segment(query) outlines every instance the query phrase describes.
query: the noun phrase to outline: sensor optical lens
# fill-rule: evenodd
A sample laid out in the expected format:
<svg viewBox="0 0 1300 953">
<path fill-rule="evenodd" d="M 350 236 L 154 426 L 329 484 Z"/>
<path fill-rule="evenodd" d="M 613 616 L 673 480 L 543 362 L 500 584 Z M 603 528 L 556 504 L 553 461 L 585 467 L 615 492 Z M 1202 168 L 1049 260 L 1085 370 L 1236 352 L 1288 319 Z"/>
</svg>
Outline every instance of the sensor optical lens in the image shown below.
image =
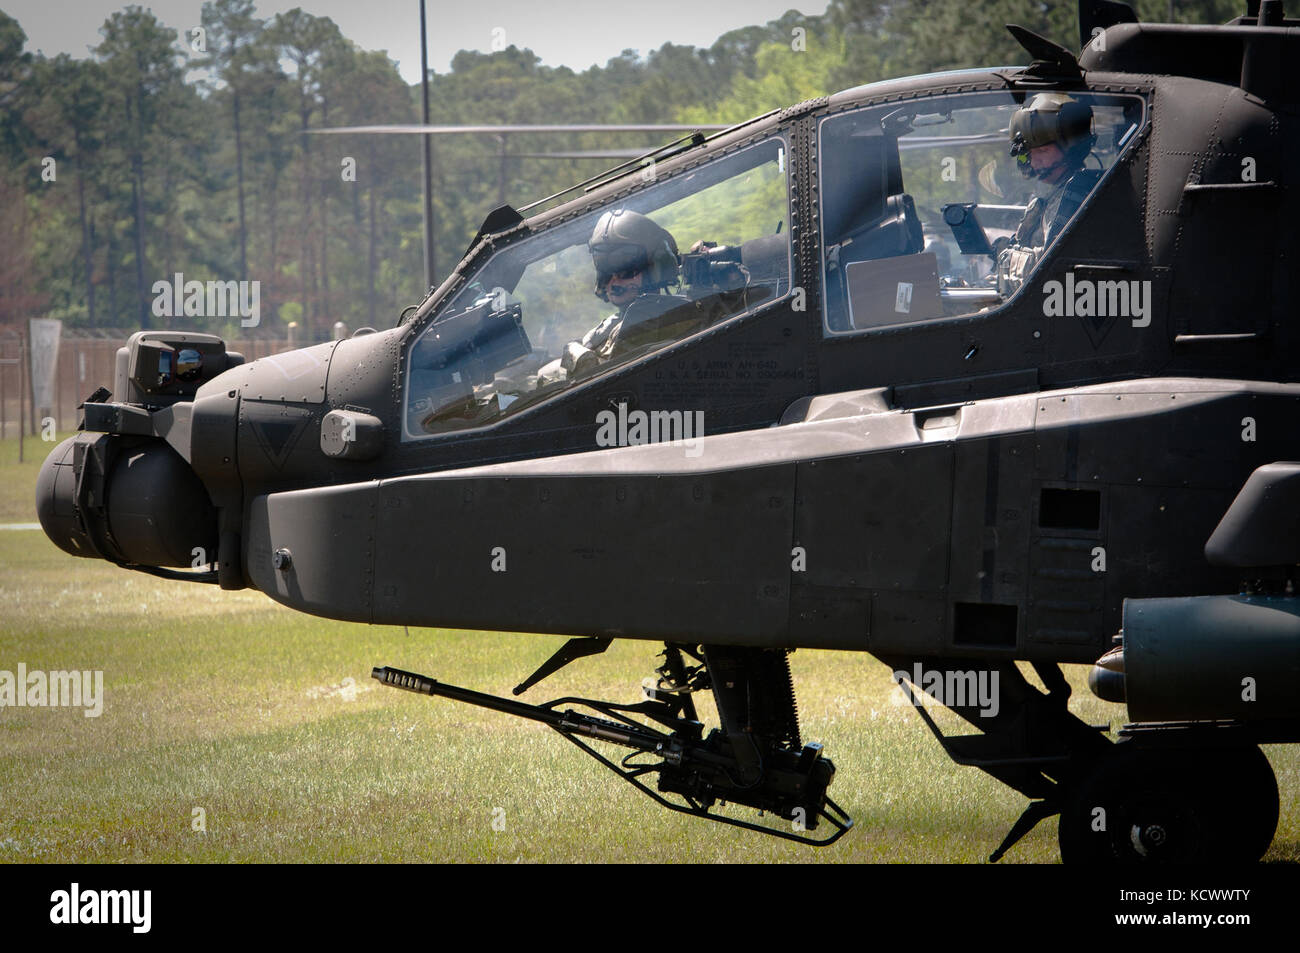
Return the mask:
<svg viewBox="0 0 1300 953">
<path fill-rule="evenodd" d="M 176 361 L 176 376 L 180 381 L 191 382 L 199 378 L 202 372 L 202 355 L 198 350 L 191 348 L 186 348 L 179 351 Z"/>
</svg>

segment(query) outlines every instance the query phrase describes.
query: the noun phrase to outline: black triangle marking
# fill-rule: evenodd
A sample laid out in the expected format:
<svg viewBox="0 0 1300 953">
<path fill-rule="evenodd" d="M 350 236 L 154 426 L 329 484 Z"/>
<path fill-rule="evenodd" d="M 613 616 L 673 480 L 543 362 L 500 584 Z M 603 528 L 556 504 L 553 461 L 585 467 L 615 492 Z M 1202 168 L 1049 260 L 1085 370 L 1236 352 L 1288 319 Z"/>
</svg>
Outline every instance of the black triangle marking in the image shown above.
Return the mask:
<svg viewBox="0 0 1300 953">
<path fill-rule="evenodd" d="M 278 469 L 284 465 L 298 438 L 305 428 L 306 418 L 299 418 L 295 420 L 269 420 L 253 421 L 253 429 L 258 441 L 274 465 Z"/>
<path fill-rule="evenodd" d="M 1110 315 L 1108 316 L 1081 316 L 1080 320 L 1095 350 L 1098 349 L 1116 322 L 1116 316 Z"/>
</svg>

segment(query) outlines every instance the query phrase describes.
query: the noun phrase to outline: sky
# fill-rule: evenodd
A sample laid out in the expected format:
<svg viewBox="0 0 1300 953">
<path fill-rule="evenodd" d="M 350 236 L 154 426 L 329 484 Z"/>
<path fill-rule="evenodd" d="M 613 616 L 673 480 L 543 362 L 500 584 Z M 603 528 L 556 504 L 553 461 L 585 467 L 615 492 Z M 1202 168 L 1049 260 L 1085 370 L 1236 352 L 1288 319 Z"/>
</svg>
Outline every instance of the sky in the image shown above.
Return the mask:
<svg viewBox="0 0 1300 953">
<path fill-rule="evenodd" d="M 565 65 L 578 70 L 602 64 L 630 47 L 644 54 L 669 42 L 707 48 L 722 34 L 738 27 L 766 23 L 793 8 L 809 16 L 826 12 L 827 0 L 548 0 L 427 0 L 430 68 L 439 73 L 448 71 L 452 57 L 461 49 L 491 50 L 511 45 L 532 49 L 548 67 Z M 419 81 L 419 0 L 256 0 L 257 15 L 266 18 L 295 7 L 333 19 L 345 36 L 367 50 L 386 50 L 408 83 Z M 0 10 L 15 18 L 28 36 L 27 50 L 53 56 L 65 52 L 82 59 L 100 41 L 99 28 L 108 16 L 128 5 L 114 0 L 0 0 Z M 140 0 L 164 23 L 178 30 L 199 25 L 202 0 Z"/>
</svg>

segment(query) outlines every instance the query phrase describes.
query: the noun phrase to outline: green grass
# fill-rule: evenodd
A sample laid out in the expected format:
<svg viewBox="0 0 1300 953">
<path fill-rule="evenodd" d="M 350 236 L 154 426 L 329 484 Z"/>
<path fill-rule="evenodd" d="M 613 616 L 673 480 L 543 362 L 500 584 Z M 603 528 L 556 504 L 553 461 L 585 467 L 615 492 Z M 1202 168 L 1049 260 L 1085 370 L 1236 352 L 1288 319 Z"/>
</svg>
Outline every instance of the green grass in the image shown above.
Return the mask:
<svg viewBox="0 0 1300 953">
<path fill-rule="evenodd" d="M 41 464 L 50 451 L 63 439 L 73 435 L 73 431 L 58 433 L 56 442 L 43 442 L 39 436 L 28 436 L 23 438 L 23 450 L 24 462 L 18 463 L 19 441 L 15 435 L 0 441 L 0 523 L 28 523 L 36 521 L 35 502 L 35 483 Z M 16 433 L 17 421 L 10 421 L 9 431 L 11 435 Z"/>
<path fill-rule="evenodd" d="M 833 847 L 819 851 L 668 812 L 649 801 L 545 727 L 452 702 L 380 688 L 367 676 L 374 663 L 412 669 L 455 684 L 503 695 L 562 642 L 561 638 L 368 626 L 316 619 L 278 606 L 259 593 L 169 582 L 62 554 L 37 531 L 0 531 L 0 669 L 101 669 L 105 676 L 104 712 L 98 719 L 56 708 L 0 710 L 0 862 L 418 861 L 983 862 L 1023 807 L 1022 798 L 977 770 L 951 764 L 909 707 L 898 704 L 886 667 L 867 655 L 799 650 L 792 658 L 805 739 L 822 741 L 838 768 L 831 795 L 855 816 L 858 827 Z M 580 660 L 523 696 L 533 702 L 569 694 L 633 701 L 654 664 L 654 644 L 618 640 L 603 656 Z M 1268 749 L 1283 793 L 1283 817 L 1268 860 L 1300 860 L 1300 758 L 1295 747 Z M 1013 849 L 1004 862 L 1056 862 L 1055 823 L 1047 821 Z M 1123 709 L 1092 698 L 1075 667 L 1073 709 L 1089 722 L 1119 722 Z M 26 498 L 9 483 L 33 475 L 0 457 L 5 497 Z M 191 830 L 195 807 L 206 812 L 206 834 Z M 347 677 L 354 681 L 355 699 L 341 690 Z M 939 711 L 941 724 L 955 728 L 956 718 Z"/>
</svg>

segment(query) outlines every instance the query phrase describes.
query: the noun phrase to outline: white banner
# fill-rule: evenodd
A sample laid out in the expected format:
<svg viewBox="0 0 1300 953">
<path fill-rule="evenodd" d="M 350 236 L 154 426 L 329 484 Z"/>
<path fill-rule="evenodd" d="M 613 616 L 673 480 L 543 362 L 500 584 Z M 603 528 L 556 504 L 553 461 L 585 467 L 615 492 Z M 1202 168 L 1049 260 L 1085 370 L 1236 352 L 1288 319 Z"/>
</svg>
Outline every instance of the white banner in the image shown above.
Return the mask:
<svg viewBox="0 0 1300 953">
<path fill-rule="evenodd" d="M 37 411 L 51 411 L 55 404 L 55 378 L 62 322 L 56 319 L 29 319 L 30 368 L 34 406 Z"/>
</svg>

